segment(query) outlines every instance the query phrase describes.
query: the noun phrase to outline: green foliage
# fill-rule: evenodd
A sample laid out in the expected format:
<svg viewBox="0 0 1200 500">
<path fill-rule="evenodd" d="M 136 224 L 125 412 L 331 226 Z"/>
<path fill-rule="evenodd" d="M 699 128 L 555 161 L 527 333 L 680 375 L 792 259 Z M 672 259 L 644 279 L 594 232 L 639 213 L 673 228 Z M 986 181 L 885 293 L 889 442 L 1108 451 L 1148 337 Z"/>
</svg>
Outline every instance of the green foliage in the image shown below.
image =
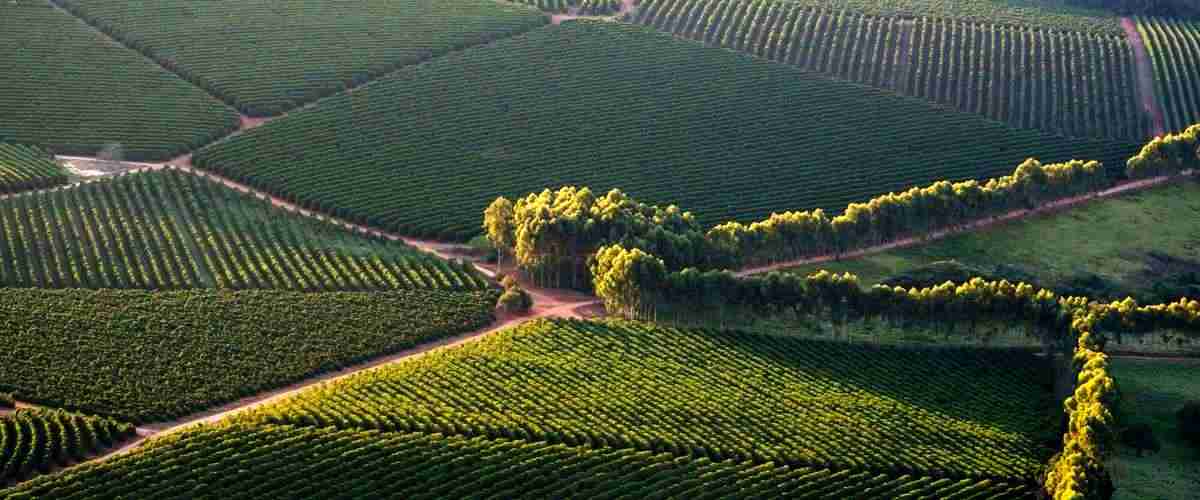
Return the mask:
<svg viewBox="0 0 1200 500">
<path fill-rule="evenodd" d="M 735 0 L 729 3 L 704 0 L 649 0 L 640 4 L 632 21 L 687 37 L 847 80 L 888 89 L 1003 121 L 1017 128 L 1034 128 L 1063 135 L 1141 141 L 1149 135 L 1149 124 L 1135 95 L 1135 72 L 1132 48 L 1120 30 L 1083 33 L 1040 24 L 1006 26 L 994 17 L 962 19 L 947 11 L 923 12 L 914 18 L 868 15 L 837 9 L 837 2 L 812 8 L 813 2 L 786 0 Z"/>
<path fill-rule="evenodd" d="M 580 20 L 535 31 L 398 72 L 354 92 L 336 96 L 198 152 L 192 163 L 316 209 L 406 234 L 465 240 L 482 232 L 479 215 L 498 196 L 513 196 L 561 186 L 587 186 L 596 194 L 615 188 L 649 204 L 674 203 L 695 211 L 701 227 L 730 220 L 754 221 L 783 210 L 841 210 L 851 201 L 942 179 L 959 180 L 1003 175 L 1029 156 L 1056 163 L 1084 157 L 1118 166 L 1137 146 L 1090 140 L 1075 140 L 1019 129 L 878 90 L 834 81 L 792 68 L 674 38 L 643 27 Z M 846 109 L 871 109 L 870 121 Z"/>
<path fill-rule="evenodd" d="M 1178 428 L 1181 436 L 1195 447 L 1200 448 L 1200 401 L 1188 401 L 1178 410 L 1177 414 Z"/>
<path fill-rule="evenodd" d="M 533 305 L 533 300 L 531 295 L 525 290 L 521 286 L 513 276 L 505 276 L 501 281 L 504 291 L 500 296 L 497 302 L 497 309 L 510 314 L 525 314 L 529 312 Z"/>
<path fill-rule="evenodd" d="M 45 153 L 36 147 L 0 143 L 0 194 L 55 186 L 68 183 L 68 175 L 64 168 Z"/>
<path fill-rule="evenodd" d="M 599 16 L 611 14 L 621 10 L 621 0 L 513 0 L 518 3 L 524 3 L 548 12 L 565 13 L 573 10 L 577 15 L 588 16 Z"/>
<path fill-rule="evenodd" d="M 1176 175 L 1186 170 L 1192 170 L 1200 168 L 1200 122 L 1177 134 L 1173 134 L 1157 137 L 1143 147 L 1139 153 L 1127 161 L 1127 176 L 1134 179 L 1166 175 Z"/>
<path fill-rule="evenodd" d="M 445 261 L 397 242 L 367 237 L 335 225 L 294 214 L 195 175 L 169 170 L 126 175 L 69 189 L 0 200 L 0 285 L 51 288 L 129 288 L 152 289 L 208 288 L 234 289 L 273 288 L 309 291 L 350 290 L 380 290 L 409 288 L 482 289 L 488 284 L 472 267 Z"/>
<path fill-rule="evenodd" d="M 1194 500 L 1192 489 L 1179 487 L 1200 480 L 1200 468 L 1196 468 L 1197 450 L 1182 439 L 1178 431 L 1177 411 L 1189 400 L 1200 399 L 1200 384 L 1196 384 L 1196 374 L 1200 368 L 1200 359 L 1173 359 L 1122 357 L 1115 357 L 1110 360 L 1113 376 L 1120 384 L 1121 402 L 1118 414 L 1121 425 L 1149 424 L 1162 445 L 1161 452 L 1139 456 L 1132 450 L 1121 450 L 1111 463 L 1113 470 L 1120 470 L 1121 474 L 1116 484 L 1119 498 L 1152 498 L 1162 500 Z"/>
<path fill-rule="evenodd" d="M 1044 389 L 1049 363 L 1029 350 L 938 349 L 929 351 L 886 348 L 722 331 L 674 329 L 639 323 L 538 320 L 435 356 L 422 357 L 321 386 L 240 416 L 239 420 L 304 426 L 433 432 L 632 449 L 714 459 L 826 467 L 1005 481 L 1030 479 L 1050 453 L 1034 439 L 1050 402 Z"/>
<path fill-rule="evenodd" d="M 18 482 L 38 473 L 48 473 L 55 466 L 65 466 L 83 459 L 88 455 L 107 449 L 135 436 L 135 430 L 132 425 L 105 418 L 80 415 L 58 410 L 34 409 L 21 409 L 9 415 L 0 416 L 0 485 L 10 482 Z"/>
<path fill-rule="evenodd" d="M 633 316 L 650 304 L 646 296 L 646 292 L 657 288 L 666 275 L 666 268 L 662 260 L 637 248 L 627 249 L 618 244 L 602 247 L 593 258 L 590 269 L 593 280 L 593 286 L 596 296 L 603 300 L 608 312 L 629 317 Z"/>
<path fill-rule="evenodd" d="M 1200 52 L 1196 51 L 1200 43 L 1200 22 L 1162 17 L 1145 17 L 1137 16 L 1137 27 L 1153 65 L 1156 96 L 1163 113 L 1167 130 L 1178 130 L 1200 121 L 1200 96 L 1197 91 L 1200 86 Z"/>
<path fill-rule="evenodd" d="M 4 344 L 0 351 L 0 391 L 12 391 L 19 399 L 117 417 L 136 422 L 159 421 L 187 415 L 223 403 L 432 340 L 473 330 L 491 322 L 495 292 L 453 292 L 419 290 L 384 293 L 332 293 L 176 291 L 172 292 L 0 289 L 0 317 L 5 318 Z"/>
<path fill-rule="evenodd" d="M 545 17 L 525 7 L 471 0 L 362 0 L 349 4 L 316 0 L 289 0 L 229 2 L 198 2 L 187 0 L 52 0 L 106 33 L 252 116 L 276 115 L 304 103 L 353 87 L 405 66 L 417 64 L 443 54 L 507 37 L 546 24 Z"/>
<path fill-rule="evenodd" d="M 120 145 L 129 160 L 163 160 L 175 157 L 236 129 L 239 121 L 234 111 L 132 51 L 121 47 L 43 1 L 24 0 L 0 2 L 0 66 L 0 110 L 0 141 L 35 144 L 59 154 L 93 154 L 109 145 Z"/>
<path fill-rule="evenodd" d="M 862 499 L 1033 498 L 1033 493 L 1027 484 L 989 480 L 953 480 L 887 472 L 857 471 L 678 457 L 668 452 L 649 452 L 496 438 L 267 425 L 204 426 L 146 443 L 143 451 L 34 480 L 0 493 L 0 498 L 15 500 L 69 496 L 108 497 L 118 492 L 132 498 L 192 499 L 202 495 L 236 500 L 292 496 L 329 499 L 376 498 L 550 498 L 597 499 L 626 495 L 632 498 L 798 498 L 808 496 L 841 498 L 848 494 Z"/>
</svg>

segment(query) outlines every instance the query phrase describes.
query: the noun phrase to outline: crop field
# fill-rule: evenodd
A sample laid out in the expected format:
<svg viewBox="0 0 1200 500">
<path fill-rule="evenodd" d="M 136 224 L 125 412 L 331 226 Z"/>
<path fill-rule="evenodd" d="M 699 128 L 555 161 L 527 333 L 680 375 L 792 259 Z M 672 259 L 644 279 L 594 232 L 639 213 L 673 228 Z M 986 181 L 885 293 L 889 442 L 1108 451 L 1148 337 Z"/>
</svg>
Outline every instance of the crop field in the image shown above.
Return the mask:
<svg viewBox="0 0 1200 500">
<path fill-rule="evenodd" d="M 1168 129 L 1180 129 L 1200 121 L 1200 22 L 1167 18 L 1139 17 L 1136 23 L 1152 59 L 1156 88 Z"/>
<path fill-rule="evenodd" d="M 106 449 L 134 436 L 134 429 L 132 425 L 105 418 L 80 415 L 56 410 L 34 409 L 20 409 L 9 415 L 0 415 L 0 487 L 6 483 L 19 481 L 36 474 L 50 472 L 51 468 L 62 466 L 82 460 L 87 456 Z"/>
<path fill-rule="evenodd" d="M 0 289 L 0 316 L 5 320 L 5 341 L 0 351 L 0 392 L 11 392 L 21 400 L 120 418 L 132 422 L 161 421 L 194 413 L 219 404 L 422 343 L 476 329 L 493 321 L 494 292 L 455 292 L 419 290 L 367 294 L 346 292 L 310 294 L 273 291 L 178 291 L 174 292 Z"/>
<path fill-rule="evenodd" d="M 0 83 L 0 141 L 39 145 L 58 154 L 93 154 L 101 150 L 121 150 L 128 160 L 164 160 L 178 156 L 237 128 L 236 112 L 135 52 L 114 44 L 82 22 L 40 0 L 0 1 Z"/>
<path fill-rule="evenodd" d="M 266 201 L 233 190 L 205 178 L 173 170 L 131 174 L 62 190 L 17 196 L 0 201 L 0 286 L 64 288 L 129 288 L 154 289 L 207 288 L 234 289 L 269 288 L 309 291 L 350 290 L 381 290 L 412 288 L 481 289 L 488 284 L 471 266 L 448 262 L 400 243 L 366 236 L 273 207 Z"/>
<path fill-rule="evenodd" d="M 1062 291 L 1118 299 L 1130 294 L 1143 297 L 1151 296 L 1152 301 L 1174 300 L 1181 292 L 1161 289 L 1173 281 L 1187 279 L 1200 280 L 1200 184 L 1188 183 L 1097 201 L 1063 212 L 1004 224 L 987 230 L 959 234 L 918 246 L 891 250 L 858 258 L 796 267 L 791 272 L 807 275 L 822 269 L 856 274 L 868 286 L 940 261 L 955 261 L 993 274 L 995 278 L 1029 281 Z M 1156 285 L 1166 296 L 1157 297 Z"/>
<path fill-rule="evenodd" d="M 57 163 L 47 154 L 36 147 L 13 144 L 0 143 L 0 194 L 49 187 L 68 183 L 68 175 L 65 169 Z"/>
<path fill-rule="evenodd" d="M 1048 2 L 1044 0 L 790 0 L 796 4 L 812 8 L 847 10 L 868 15 L 906 18 L 919 17 L 934 17 L 955 19 L 967 22 L 1071 31 L 1119 36 L 1124 34 L 1115 13 L 1107 10 L 1072 7 L 1059 2 Z"/>
<path fill-rule="evenodd" d="M 586 185 L 599 192 L 618 187 L 643 201 L 659 204 L 674 203 L 695 213 L 702 224 L 763 219 L 776 211 L 821 208 L 839 212 L 850 202 L 933 180 L 978 178 L 1006 174 L 1030 155 L 1045 161 L 1094 158 L 1119 171 L 1136 148 L 1126 143 L 1066 139 L 1032 131 L 1017 130 L 970 114 L 951 113 L 921 101 L 862 86 L 850 85 L 732 52 L 715 50 L 642 27 L 579 20 L 442 58 L 416 68 L 403 70 L 355 92 L 340 95 L 199 151 L 192 163 L 303 204 L 353 220 L 408 234 L 463 240 L 480 233 L 480 213 L 498 195 L 514 196 L 562 185 Z M 868 121 L 846 109 L 871 109 Z"/>
<path fill-rule="evenodd" d="M 53 0 L 85 20 L 252 116 L 273 115 L 388 73 L 396 68 L 421 62 L 438 55 L 510 36 L 547 23 L 546 17 L 532 9 L 490 0 L 368 0 L 349 3 L 317 0 L 251 0 L 235 2 L 199 2 L 188 0 Z"/>
<path fill-rule="evenodd" d="M 610 498 L 622 494 L 634 498 L 764 498 L 843 497 L 852 493 L 857 498 L 1033 498 L 1027 485 L 985 480 L 957 480 L 878 473 L 714 460 L 616 448 L 596 448 L 514 440 L 418 433 L 398 433 L 320 428 L 245 424 L 200 428 L 154 442 L 145 452 L 29 482 L 0 494 L 5 499 L 56 497 L 70 493 L 85 496 L 125 495 L 129 497 L 186 498 L 209 495 L 235 499 L 271 497 L 285 491 L 298 498 L 549 498 Z"/>
<path fill-rule="evenodd" d="M 1196 374 L 1200 372 L 1200 360 L 1120 359 L 1113 360 L 1113 374 L 1121 384 L 1123 425 L 1149 424 L 1162 445 L 1162 450 L 1153 454 L 1145 452 L 1139 457 L 1133 450 L 1122 447 L 1115 458 L 1115 468 L 1119 473 L 1115 479 L 1118 490 L 1115 500 L 1132 500 L 1150 498 L 1165 500 L 1187 500 L 1200 484 L 1200 467 L 1195 463 L 1196 451 L 1179 437 L 1175 412 L 1187 401 L 1200 399 L 1200 386 L 1196 382 Z"/>
<path fill-rule="evenodd" d="M 1050 452 L 1037 441 L 1037 431 L 1053 407 L 1047 388 L 1049 366 L 1028 350 L 909 350 L 702 330 L 678 330 L 644 324 L 539 320 L 439 355 L 397 364 L 298 394 L 238 418 L 265 423 L 407 432 L 417 431 L 635 449 L 740 461 L 748 460 L 921 475 L 938 469 L 951 477 L 1018 482 L 1031 477 Z"/>
<path fill-rule="evenodd" d="M 1018 128 L 1034 128 L 1061 135 L 1139 141 L 1149 136 L 1149 124 L 1136 99 L 1132 49 L 1123 36 L 995 24 L 995 20 L 979 23 L 936 17 L 899 18 L 867 16 L 851 12 L 804 8 L 804 2 L 749 0 L 648 0 L 641 4 L 633 21 L 686 37 L 848 80 L 889 89 L 1004 122 Z"/>
</svg>

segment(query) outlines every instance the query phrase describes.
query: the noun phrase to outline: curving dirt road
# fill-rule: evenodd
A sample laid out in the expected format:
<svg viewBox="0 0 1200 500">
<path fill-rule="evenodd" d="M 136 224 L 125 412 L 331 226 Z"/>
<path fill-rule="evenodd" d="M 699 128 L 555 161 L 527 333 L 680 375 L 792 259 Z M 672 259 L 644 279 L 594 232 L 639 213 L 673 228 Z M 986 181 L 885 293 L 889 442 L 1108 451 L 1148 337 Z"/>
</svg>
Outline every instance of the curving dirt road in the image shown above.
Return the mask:
<svg viewBox="0 0 1200 500">
<path fill-rule="evenodd" d="M 1132 48 L 1135 62 L 1137 88 L 1144 112 L 1152 119 L 1154 135 L 1160 136 L 1166 133 L 1165 119 L 1157 97 L 1154 82 L 1153 71 L 1149 55 L 1135 21 L 1128 17 L 1120 17 L 1120 23 L 1126 34 Z"/>
</svg>

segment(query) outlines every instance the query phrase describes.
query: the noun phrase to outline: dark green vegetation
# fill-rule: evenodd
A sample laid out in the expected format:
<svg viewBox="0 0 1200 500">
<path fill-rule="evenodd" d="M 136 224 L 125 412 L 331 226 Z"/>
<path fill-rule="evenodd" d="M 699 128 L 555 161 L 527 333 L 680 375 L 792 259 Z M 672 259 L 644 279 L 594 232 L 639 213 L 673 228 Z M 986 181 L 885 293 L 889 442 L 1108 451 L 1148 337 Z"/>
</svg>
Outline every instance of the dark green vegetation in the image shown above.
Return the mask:
<svg viewBox="0 0 1200 500">
<path fill-rule="evenodd" d="M 247 0 L 238 2 L 175 0 L 53 0 L 130 47 L 138 50 L 252 116 L 274 115 L 314 99 L 363 83 L 402 66 L 414 64 L 448 52 L 492 41 L 545 24 L 546 18 L 532 9 L 486 0 L 363 0 L 352 2 L 330 2 L 319 0 Z"/>
<path fill-rule="evenodd" d="M 1200 490 L 1200 451 L 1189 446 L 1179 434 L 1176 413 L 1186 401 L 1200 399 L 1200 386 L 1197 382 L 1197 376 L 1200 372 L 1200 360 L 1168 360 L 1116 358 L 1111 361 L 1113 376 L 1119 383 L 1122 399 L 1120 407 L 1122 425 L 1148 424 L 1163 447 L 1160 452 L 1137 457 L 1134 450 L 1126 448 L 1120 450 L 1115 463 L 1117 493 L 1115 499 L 1145 499 L 1178 500 L 1194 498 L 1194 493 Z"/>
<path fill-rule="evenodd" d="M 1151 302 L 1167 300 L 1186 294 L 1196 296 L 1200 278 L 1200 186 L 1192 181 L 1110 199 L 1099 200 L 1065 211 L 1003 224 L 986 230 L 959 234 L 921 245 L 874 254 L 859 258 L 795 267 L 791 271 L 806 275 L 821 269 L 839 272 L 848 271 L 858 275 L 864 285 L 888 281 L 897 284 L 936 284 L 954 277 L 941 275 L 926 267 L 940 261 L 955 261 L 989 277 L 1031 282 L 1063 292 L 1105 298 L 1119 298 L 1132 294 Z M 956 266 L 940 264 L 943 268 L 953 270 Z"/>
<path fill-rule="evenodd" d="M 25 479 L 37 473 L 47 473 L 55 466 L 64 466 L 83 459 L 87 456 L 111 447 L 135 435 L 134 426 L 107 418 L 80 415 L 58 410 L 34 409 L 20 409 L 9 415 L 0 415 L 0 485 Z"/>
<path fill-rule="evenodd" d="M 538 8 L 543 11 L 565 13 L 570 12 L 573 8 L 576 15 L 604 15 L 614 13 L 620 10 L 621 6 L 621 0 L 512 0 L 517 3 L 524 3 Z"/>
<path fill-rule="evenodd" d="M 424 357 L 308 391 L 241 417 L 245 421 L 405 432 L 420 431 L 669 452 L 677 455 L 838 468 L 901 475 L 945 474 L 950 477 L 1020 482 L 1031 478 L 1049 456 L 1037 433 L 1054 407 L 1045 386 L 1050 381 L 1049 365 L 1029 351 L 945 349 L 921 351 L 702 330 L 679 330 L 642 324 L 539 320 L 433 357 Z"/>
<path fill-rule="evenodd" d="M 12 391 L 18 399 L 117 417 L 136 422 L 168 420 L 324 372 L 443 337 L 470 331 L 491 322 L 495 292 L 453 292 L 419 290 L 384 293 L 303 293 L 268 291 L 217 292 L 211 291 L 172 292 L 0 289 L 0 315 L 5 321 L 5 341 L 0 351 L 0 391 Z"/>
<path fill-rule="evenodd" d="M 906 17 L 930 16 L 956 19 L 969 22 L 989 23 L 1007 26 L 1036 27 L 1057 30 L 1066 30 L 1113 35 L 1119 35 L 1123 33 L 1115 14 L 1107 10 L 1065 6 L 1063 2 L 1052 0 L 792 0 L 801 5 L 820 8 L 838 8 L 871 15 Z"/>
<path fill-rule="evenodd" d="M 7 193 L 54 186 L 64 184 L 68 181 L 68 175 L 64 168 L 56 162 L 43 151 L 35 147 L 13 144 L 0 143 L 0 193 Z"/>
<path fill-rule="evenodd" d="M 1200 121 L 1200 22 L 1167 18 L 1139 17 L 1137 23 L 1148 53 L 1152 59 L 1157 93 L 1168 129 L 1177 129 Z"/>
<path fill-rule="evenodd" d="M 0 1 L 0 111 L 0 141 L 36 144 L 60 154 L 93 154 L 103 149 L 122 150 L 125 158 L 137 160 L 163 160 L 177 156 L 237 128 L 236 112 L 133 51 L 114 44 L 78 20 L 40 0 Z"/>
<path fill-rule="evenodd" d="M 401 71 L 359 91 L 332 98 L 197 153 L 194 163 L 326 212 L 409 234 L 465 239 L 480 233 L 479 214 L 498 194 L 511 196 L 558 185 L 585 185 L 600 193 L 616 186 L 649 203 L 677 203 L 701 215 L 700 223 L 761 219 L 776 211 L 818 208 L 841 210 L 849 202 L 935 180 L 987 177 L 1009 172 L 1030 155 L 1048 162 L 1082 158 L 1099 160 L 1119 171 L 1136 146 L 1057 138 L 1030 131 L 1017 131 L 973 115 L 950 113 L 921 101 L 835 81 L 727 51 L 717 51 L 641 27 L 594 22 L 575 22 L 551 27 Z M 846 109 L 871 109 L 869 121 Z"/>
<path fill-rule="evenodd" d="M 228 289 L 273 288 L 309 291 L 421 288 L 476 289 L 486 287 L 486 281 L 471 267 L 442 260 L 398 242 L 367 237 L 344 228 L 276 208 L 268 202 L 230 189 L 213 181 L 179 171 L 169 170 L 126 175 L 69 189 L 0 200 L 0 286 L 63 288 L 133 288 L 150 289 L 217 288 Z"/>
<path fill-rule="evenodd" d="M 938 479 L 918 476 L 696 458 L 622 448 L 574 446 L 507 439 L 267 425 L 231 425 L 201 428 L 152 442 L 144 452 L 77 469 L 59 476 L 41 478 L 0 493 L 0 498 L 23 499 L 58 497 L 70 495 L 181 498 L 208 496 L 233 499 L 287 496 L 301 498 L 612 498 L 625 495 L 631 498 L 845 498 L 970 498 L 1009 499 L 1032 498 L 1032 490 L 1025 484 L 969 479 Z"/>
<path fill-rule="evenodd" d="M 866 16 L 847 11 L 805 8 L 804 2 L 748 0 L 648 0 L 639 7 L 633 21 L 680 35 L 848 80 L 889 89 L 1009 123 L 1015 127 L 1039 129 L 1068 136 L 1101 137 L 1138 141 L 1147 138 L 1149 123 L 1136 99 L 1132 48 L 1120 34 L 1061 31 L 1058 27 L 998 26 L 995 19 L 973 22 L 939 16 L 910 18 Z"/>
</svg>

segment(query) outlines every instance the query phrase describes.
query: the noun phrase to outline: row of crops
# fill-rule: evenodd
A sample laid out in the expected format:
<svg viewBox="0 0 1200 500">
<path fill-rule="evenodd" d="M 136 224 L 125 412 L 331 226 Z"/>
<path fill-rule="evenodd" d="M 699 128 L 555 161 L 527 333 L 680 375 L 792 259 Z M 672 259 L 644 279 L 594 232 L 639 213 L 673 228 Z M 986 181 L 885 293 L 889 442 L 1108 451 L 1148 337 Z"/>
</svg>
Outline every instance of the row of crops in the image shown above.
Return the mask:
<svg viewBox="0 0 1200 500">
<path fill-rule="evenodd" d="M 1163 110 L 1167 130 L 1180 130 L 1200 121 L 1200 22 L 1169 18 L 1151 17 L 1137 17 L 1137 29 L 1141 35 L 1152 62 L 1158 100 Z"/>
<path fill-rule="evenodd" d="M 770 0 L 646 0 L 631 20 L 674 34 L 861 83 L 889 89 L 1009 123 L 1015 127 L 1032 128 L 1069 136 L 1142 140 L 1148 135 L 1149 120 L 1143 116 L 1134 92 L 1134 71 L 1131 47 L 1123 37 L 1000 25 L 934 17 L 903 18 L 866 16 L 852 12 L 804 8 L 800 2 Z"/>
<path fill-rule="evenodd" d="M 1116 14 L 1110 10 L 1073 7 L 1059 1 L 1052 2 L 1043 0 L 816 0 L 789 0 L 797 4 L 811 8 L 826 8 L 843 9 L 867 15 L 908 18 L 928 16 L 952 18 L 967 22 L 1056 30 L 1074 31 L 1114 36 L 1122 36 L 1123 32 Z"/>
<path fill-rule="evenodd" d="M 132 425 L 105 418 L 80 415 L 59 410 L 35 409 L 20 409 L 9 415 L 0 415 L 0 485 L 25 479 L 35 474 L 50 472 L 52 468 L 64 466 L 77 462 L 92 454 L 111 447 L 126 439 L 133 437 L 135 433 Z"/>
<path fill-rule="evenodd" d="M 546 18 L 531 8 L 487 0 L 365 0 L 352 3 L 304 0 L 225 2 L 198 2 L 190 0 L 52 0 L 99 29 L 252 116 L 275 115 L 315 99 L 363 83 L 401 67 L 427 60 L 434 56 L 507 37 L 546 24 Z"/>
<path fill-rule="evenodd" d="M 163 160 L 177 156 L 235 130 L 239 122 L 235 111 L 133 51 L 120 47 L 68 14 L 54 9 L 45 1 L 20 0 L 0 3 L 0 69 L 0 141 L 39 145 L 60 154 L 93 154 L 101 150 L 116 151 L 133 160 Z"/>
<path fill-rule="evenodd" d="M 571 498 L 820 498 L 905 499 L 948 498 L 1015 499 L 1034 498 L 1029 485 L 985 480 L 936 478 L 865 471 L 840 470 L 677 457 L 670 454 L 643 452 L 626 449 L 575 447 L 559 444 L 414 433 L 403 434 L 267 425 L 259 426 L 235 425 L 200 428 L 154 442 L 143 452 L 76 469 L 58 476 L 44 477 L 0 493 L 4 499 L 146 497 L 187 499 L 202 497 L 249 499 L 274 497 L 346 499 L 357 498 Z"/>
<path fill-rule="evenodd" d="M 619 187 L 644 202 L 678 204 L 700 215 L 701 224 L 765 219 L 771 212 L 820 208 L 837 212 L 853 201 L 941 179 L 958 180 L 1006 174 L 1029 156 L 1055 162 L 1078 158 L 1098 159 L 1118 172 L 1137 147 L 1131 144 L 1067 139 L 1033 131 L 1013 129 L 975 115 L 958 113 L 878 89 L 851 85 L 729 51 L 714 50 L 643 27 L 580 20 L 445 57 L 413 69 L 401 71 L 353 93 L 341 94 L 199 151 L 192 163 L 313 208 L 377 227 L 413 235 L 463 239 L 480 233 L 479 214 L 498 195 L 513 196 L 561 185 L 588 185 L 598 192 Z M 872 110 L 870 120 L 848 110 Z"/>
<path fill-rule="evenodd" d="M 0 143 L 0 194 L 49 187 L 68 183 L 68 175 L 65 169 L 43 151 L 36 147 L 23 145 Z"/>
<path fill-rule="evenodd" d="M 273 291 L 189 291 L 49 290 L 0 288 L 0 317 L 4 318 L 4 342 L 0 349 L 0 392 L 13 392 L 17 399 L 140 422 L 169 420 L 329 371 L 444 337 L 472 331 L 492 322 L 496 292 L 452 292 L 429 290 L 368 293 L 335 292 L 310 294 Z"/>
<path fill-rule="evenodd" d="M 1049 390 L 1049 364 L 1028 350 L 945 350 L 922 351 L 703 330 L 680 330 L 639 323 L 602 323 L 540 319 L 434 357 L 418 358 L 315 388 L 239 417 L 247 421 L 306 426 L 436 433 L 552 442 L 578 446 L 629 448 L 719 460 L 760 461 L 920 475 L 934 471 L 956 477 L 993 478 L 1018 482 L 1032 477 L 1051 453 L 1035 436 L 1054 406 Z"/>
<path fill-rule="evenodd" d="M 480 289 L 487 287 L 487 281 L 469 265 L 444 261 L 399 242 L 365 236 L 335 225 L 294 214 L 272 206 L 267 201 L 229 189 L 212 180 L 172 169 L 131 174 L 65 189 L 0 199 L 0 286 L 55 288 L 119 288 L 164 289 L 199 288 L 244 289 L 270 288 L 309 291 L 351 290 L 355 291 L 415 288 Z"/>
</svg>

